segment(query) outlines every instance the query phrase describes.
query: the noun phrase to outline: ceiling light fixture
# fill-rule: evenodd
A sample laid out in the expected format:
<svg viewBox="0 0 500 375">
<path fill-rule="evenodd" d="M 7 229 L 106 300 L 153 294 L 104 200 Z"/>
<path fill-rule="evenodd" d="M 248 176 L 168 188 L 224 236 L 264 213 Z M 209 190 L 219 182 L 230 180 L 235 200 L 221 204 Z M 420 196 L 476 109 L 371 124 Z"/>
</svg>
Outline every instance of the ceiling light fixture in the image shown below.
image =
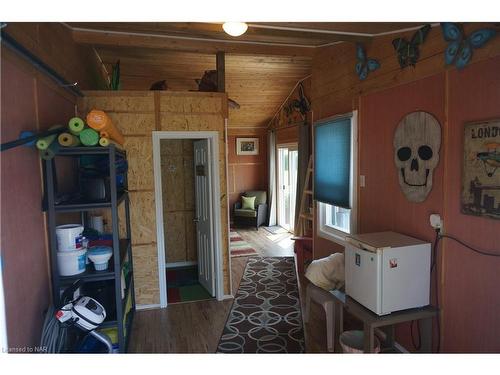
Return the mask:
<svg viewBox="0 0 500 375">
<path fill-rule="evenodd" d="M 241 22 L 225 22 L 222 27 L 226 33 L 234 37 L 237 37 L 242 35 L 247 31 L 248 27 L 249 26 L 245 23 Z"/>
</svg>

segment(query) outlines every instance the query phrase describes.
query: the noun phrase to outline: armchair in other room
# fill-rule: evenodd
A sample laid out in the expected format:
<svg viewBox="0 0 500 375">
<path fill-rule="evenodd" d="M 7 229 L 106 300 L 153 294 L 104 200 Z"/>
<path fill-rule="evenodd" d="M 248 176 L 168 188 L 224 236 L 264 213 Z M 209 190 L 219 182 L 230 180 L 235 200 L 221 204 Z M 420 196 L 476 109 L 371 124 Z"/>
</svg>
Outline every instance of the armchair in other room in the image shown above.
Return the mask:
<svg viewBox="0 0 500 375">
<path fill-rule="evenodd" d="M 242 225 L 255 226 L 256 230 L 260 226 L 266 222 L 267 216 L 268 205 L 267 204 L 267 191 L 248 191 L 243 193 L 243 196 L 248 197 L 255 197 L 255 205 L 254 209 L 246 209 L 242 208 L 242 204 L 240 200 L 234 204 L 234 221 L 235 225 Z"/>
</svg>

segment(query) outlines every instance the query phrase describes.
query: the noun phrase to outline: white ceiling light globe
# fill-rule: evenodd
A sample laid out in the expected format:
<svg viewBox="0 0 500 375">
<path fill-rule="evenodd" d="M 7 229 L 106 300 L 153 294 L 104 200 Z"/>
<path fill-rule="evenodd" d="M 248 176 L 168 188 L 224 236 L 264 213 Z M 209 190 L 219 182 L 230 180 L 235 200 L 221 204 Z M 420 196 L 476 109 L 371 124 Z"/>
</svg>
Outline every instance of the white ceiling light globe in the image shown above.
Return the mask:
<svg viewBox="0 0 500 375">
<path fill-rule="evenodd" d="M 223 27 L 224 31 L 228 34 L 235 37 L 239 36 L 243 34 L 247 31 L 248 27 L 249 26 L 245 23 L 241 22 L 224 22 Z"/>
</svg>

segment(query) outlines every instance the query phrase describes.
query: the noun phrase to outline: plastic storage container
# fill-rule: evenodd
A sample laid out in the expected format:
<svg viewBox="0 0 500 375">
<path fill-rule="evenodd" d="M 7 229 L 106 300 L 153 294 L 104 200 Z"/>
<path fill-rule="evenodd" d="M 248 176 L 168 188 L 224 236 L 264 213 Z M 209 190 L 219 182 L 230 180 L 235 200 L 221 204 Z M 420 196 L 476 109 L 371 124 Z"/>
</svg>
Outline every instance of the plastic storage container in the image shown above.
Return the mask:
<svg viewBox="0 0 500 375">
<path fill-rule="evenodd" d="M 71 276 L 79 274 L 85 272 L 86 268 L 86 257 L 87 249 L 80 249 L 82 250 L 68 251 L 58 251 L 57 256 L 58 268 L 60 276 Z"/>
<path fill-rule="evenodd" d="M 363 331 L 354 330 L 352 331 L 346 331 L 341 334 L 339 340 L 341 346 L 344 353 L 356 354 L 363 353 L 364 343 L 364 335 Z M 380 342 L 377 337 L 374 337 L 374 352 L 379 354 L 380 350 Z"/>
<path fill-rule="evenodd" d="M 68 224 L 64 225 L 60 225 L 56 227 L 57 247 L 58 251 L 61 252 L 79 250 L 81 250 L 83 246 L 82 245 L 83 236 L 82 235 L 84 228 L 81 224 Z"/>
</svg>

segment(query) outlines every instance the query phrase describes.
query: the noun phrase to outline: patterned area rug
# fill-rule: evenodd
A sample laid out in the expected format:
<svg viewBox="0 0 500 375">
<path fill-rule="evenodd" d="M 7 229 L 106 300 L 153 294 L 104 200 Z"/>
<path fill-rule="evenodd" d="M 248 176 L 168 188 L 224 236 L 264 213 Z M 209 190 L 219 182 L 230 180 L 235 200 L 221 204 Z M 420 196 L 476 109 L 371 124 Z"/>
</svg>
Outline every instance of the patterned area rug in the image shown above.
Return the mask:
<svg viewBox="0 0 500 375">
<path fill-rule="evenodd" d="M 227 321 L 217 349 L 217 353 L 303 353 L 305 349 L 303 325 L 301 314 L 300 302 L 294 261 L 294 257 L 250 257 L 248 261 Z"/>
<path fill-rule="evenodd" d="M 230 232 L 230 251 L 231 257 L 248 256 L 257 254 L 257 251 L 247 242 L 243 239 L 239 233 L 231 229 Z"/>
<path fill-rule="evenodd" d="M 276 226 L 267 227 L 263 227 L 265 230 L 272 234 L 280 234 L 289 233 L 288 231 L 280 226 L 276 225 Z"/>
</svg>

